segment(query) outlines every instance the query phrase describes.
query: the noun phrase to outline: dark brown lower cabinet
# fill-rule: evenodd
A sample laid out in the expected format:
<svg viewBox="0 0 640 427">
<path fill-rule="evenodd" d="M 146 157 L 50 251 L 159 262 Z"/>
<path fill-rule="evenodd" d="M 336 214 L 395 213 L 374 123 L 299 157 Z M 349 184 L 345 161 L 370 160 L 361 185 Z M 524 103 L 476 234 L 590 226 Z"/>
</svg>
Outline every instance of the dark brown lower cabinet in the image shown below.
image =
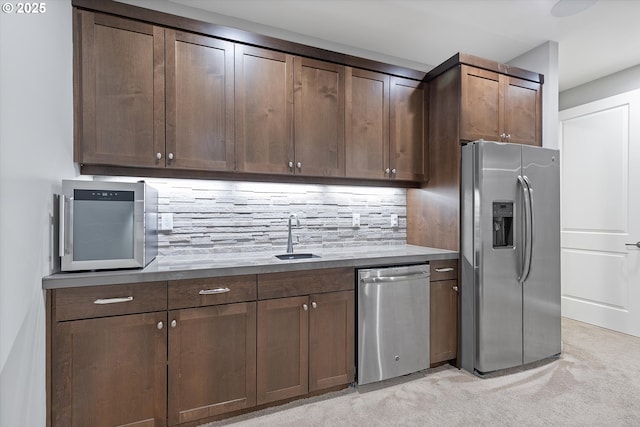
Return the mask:
<svg viewBox="0 0 640 427">
<path fill-rule="evenodd" d="M 457 358 L 458 340 L 458 301 L 459 297 L 457 276 L 458 276 L 457 260 L 431 261 L 430 302 L 430 362 L 432 366 Z"/>
<path fill-rule="evenodd" d="M 354 291 L 345 291 L 320 294 L 310 296 L 309 333 L 309 392 L 326 389 L 335 386 L 351 383 L 354 379 L 355 369 L 354 370 L 355 340 Z"/>
<path fill-rule="evenodd" d="M 156 427 L 166 425 L 166 324 L 167 316 L 166 312 L 149 313 L 69 321 L 56 323 L 53 330 L 52 366 L 51 370 L 52 384 L 52 426 L 105 427 L 117 426 Z"/>
<path fill-rule="evenodd" d="M 445 280 L 447 281 L 431 282 L 431 306 L 430 319 L 431 317 L 430 361 L 432 364 L 457 358 L 457 306 L 458 302 L 457 293 L 457 281 L 453 280 Z"/>
<path fill-rule="evenodd" d="M 354 270 L 348 268 L 299 272 L 261 274 L 262 296 L 258 297 L 258 276 L 253 275 L 57 289 L 47 291 L 48 323 L 48 413 L 51 427 L 97 426 L 157 427 L 201 424 L 265 404 L 347 385 L 354 380 Z"/>
<path fill-rule="evenodd" d="M 331 387 L 350 383 L 354 377 L 354 291 L 344 291 L 258 301 L 257 362 L 257 403 L 262 404 L 290 398 Z"/>
<path fill-rule="evenodd" d="M 250 407 L 256 405 L 256 302 L 239 303 L 169 311 L 168 362 L 168 424 L 173 425 L 210 417 Z"/>
<path fill-rule="evenodd" d="M 257 364 L 257 403 L 261 404 L 285 399 L 306 394 L 308 389 L 308 296 L 258 301 Z M 302 309 L 306 304 L 307 310 Z"/>
</svg>

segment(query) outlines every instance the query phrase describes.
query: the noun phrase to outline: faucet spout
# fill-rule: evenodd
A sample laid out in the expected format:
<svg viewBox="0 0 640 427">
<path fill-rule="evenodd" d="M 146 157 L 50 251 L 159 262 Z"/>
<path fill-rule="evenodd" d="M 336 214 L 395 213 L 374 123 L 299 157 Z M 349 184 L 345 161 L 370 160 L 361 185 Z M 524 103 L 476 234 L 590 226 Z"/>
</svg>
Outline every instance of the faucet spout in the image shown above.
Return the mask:
<svg viewBox="0 0 640 427">
<path fill-rule="evenodd" d="M 286 253 L 293 253 L 292 229 L 292 219 L 296 219 L 296 225 L 300 227 L 300 222 L 297 216 L 298 215 L 291 213 L 288 219 L 288 237 Z"/>
</svg>

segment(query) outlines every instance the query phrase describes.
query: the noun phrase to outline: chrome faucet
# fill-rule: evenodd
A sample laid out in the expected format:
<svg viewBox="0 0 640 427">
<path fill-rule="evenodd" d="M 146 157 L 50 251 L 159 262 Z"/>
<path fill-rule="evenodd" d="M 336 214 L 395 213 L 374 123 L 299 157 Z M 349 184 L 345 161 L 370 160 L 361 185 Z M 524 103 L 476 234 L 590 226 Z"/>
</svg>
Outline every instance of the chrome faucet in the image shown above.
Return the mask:
<svg viewBox="0 0 640 427">
<path fill-rule="evenodd" d="M 300 222 L 297 216 L 298 215 L 291 213 L 288 219 L 288 237 L 286 253 L 293 253 L 292 229 L 292 219 L 296 219 L 296 224 L 299 228 Z"/>
</svg>

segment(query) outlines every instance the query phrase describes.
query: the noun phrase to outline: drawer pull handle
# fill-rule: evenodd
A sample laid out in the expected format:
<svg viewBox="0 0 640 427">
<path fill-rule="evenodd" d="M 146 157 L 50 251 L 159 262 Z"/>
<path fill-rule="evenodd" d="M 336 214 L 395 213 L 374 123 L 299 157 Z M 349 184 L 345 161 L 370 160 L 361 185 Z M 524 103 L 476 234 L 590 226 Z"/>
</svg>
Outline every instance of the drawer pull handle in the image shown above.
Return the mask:
<svg viewBox="0 0 640 427">
<path fill-rule="evenodd" d="M 133 296 L 130 296 L 126 297 L 111 298 L 101 299 L 95 299 L 94 304 L 102 305 L 129 302 L 133 301 Z"/>
<path fill-rule="evenodd" d="M 205 290 L 201 290 L 199 291 L 199 295 L 205 295 L 220 294 L 230 292 L 230 290 L 227 286 L 223 288 L 217 288 Z"/>
<path fill-rule="evenodd" d="M 449 272 L 454 271 L 454 268 L 450 267 L 445 267 L 447 268 L 436 268 L 435 271 L 440 273 L 445 272 Z"/>
</svg>

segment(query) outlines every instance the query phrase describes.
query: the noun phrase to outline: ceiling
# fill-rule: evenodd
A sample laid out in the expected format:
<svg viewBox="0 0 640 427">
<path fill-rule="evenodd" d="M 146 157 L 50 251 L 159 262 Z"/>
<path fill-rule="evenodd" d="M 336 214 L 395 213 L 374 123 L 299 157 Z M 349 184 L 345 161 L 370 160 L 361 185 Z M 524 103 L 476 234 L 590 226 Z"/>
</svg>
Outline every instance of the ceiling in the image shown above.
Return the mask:
<svg viewBox="0 0 640 427">
<path fill-rule="evenodd" d="M 302 37 L 303 42 L 324 48 L 427 71 L 459 51 L 505 63 L 550 40 L 559 43 L 559 89 L 565 90 L 618 71 L 640 64 L 640 0 L 600 0 L 587 9 L 572 16 L 561 18 L 553 17 L 550 12 L 557 0 L 169 0 L 173 7 L 204 13 L 209 21 L 287 39 Z M 151 2 L 120 0 L 149 7 Z M 586 0 L 565 0 L 575 4 Z"/>
</svg>

